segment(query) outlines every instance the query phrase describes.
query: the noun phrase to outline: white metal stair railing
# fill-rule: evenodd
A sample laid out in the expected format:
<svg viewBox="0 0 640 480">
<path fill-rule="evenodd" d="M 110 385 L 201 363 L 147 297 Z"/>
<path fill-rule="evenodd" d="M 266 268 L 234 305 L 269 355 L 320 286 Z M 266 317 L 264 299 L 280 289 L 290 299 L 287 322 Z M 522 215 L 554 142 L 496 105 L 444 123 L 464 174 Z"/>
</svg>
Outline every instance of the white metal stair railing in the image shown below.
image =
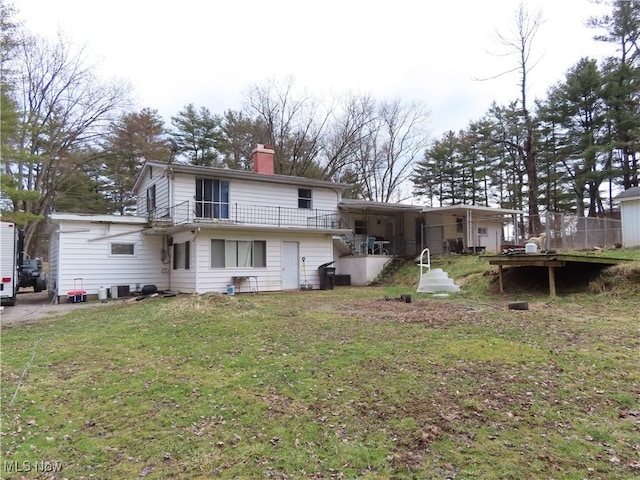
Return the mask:
<svg viewBox="0 0 640 480">
<path fill-rule="evenodd" d="M 353 254 L 355 250 L 355 247 L 353 243 L 345 234 L 341 235 L 341 239 L 342 241 L 349 249 L 350 254 Z"/>
<path fill-rule="evenodd" d="M 429 270 L 431 269 L 430 262 L 430 252 L 429 248 L 426 248 L 421 252 L 420 257 L 420 265 L 419 263 L 420 269 L 420 278 L 422 278 L 423 274 L 423 270 L 422 272 L 423 267 L 425 267 Z M 427 262 L 428 263 L 424 264 L 423 260 L 425 252 L 427 255 Z"/>
<path fill-rule="evenodd" d="M 353 255 L 353 248 L 351 242 L 343 235 L 333 235 L 333 242 L 334 246 L 343 254 L 348 255 Z"/>
<path fill-rule="evenodd" d="M 425 248 L 420 255 L 420 271 L 419 284 L 417 289 L 417 293 L 456 292 L 460 291 L 459 286 L 455 285 L 452 279 L 448 277 L 448 274 L 439 268 L 431 270 L 430 256 L 430 252 L 428 248 Z M 427 264 L 424 263 L 424 254 L 427 253 Z M 422 272 L 426 267 L 427 273 Z"/>
</svg>

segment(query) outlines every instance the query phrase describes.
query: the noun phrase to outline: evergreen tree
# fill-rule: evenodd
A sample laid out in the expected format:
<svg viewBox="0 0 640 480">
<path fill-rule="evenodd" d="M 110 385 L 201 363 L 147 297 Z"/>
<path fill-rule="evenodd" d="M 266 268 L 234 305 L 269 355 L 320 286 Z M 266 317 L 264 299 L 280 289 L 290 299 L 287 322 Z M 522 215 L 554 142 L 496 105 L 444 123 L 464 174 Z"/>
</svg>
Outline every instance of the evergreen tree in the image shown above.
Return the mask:
<svg viewBox="0 0 640 480">
<path fill-rule="evenodd" d="M 458 204 L 463 202 L 460 196 L 460 177 L 457 170 L 456 158 L 459 153 L 459 140 L 454 131 L 448 131 L 438 140 L 433 142 L 432 146 L 425 151 L 423 160 L 417 162 L 412 179 L 414 187 L 414 194 L 427 198 L 427 205 L 433 205 L 433 200 L 437 200 L 438 206 Z"/>
<path fill-rule="evenodd" d="M 240 111 L 227 110 L 222 116 L 221 127 L 221 138 L 217 148 L 220 153 L 223 164 L 228 167 L 234 169 L 250 170 L 253 168 L 252 151 L 256 144 L 262 143 L 266 143 L 270 136 L 265 124 L 258 118 L 251 118 L 244 113 Z"/>
<path fill-rule="evenodd" d="M 104 154 L 99 171 L 104 182 L 102 189 L 103 194 L 109 201 L 111 210 L 123 214 L 132 211 L 136 200 L 132 191 L 135 179 L 145 160 L 167 162 L 171 159 L 171 151 L 169 143 L 164 137 L 164 123 L 156 110 L 146 108 L 137 113 L 126 113 L 111 125 L 102 146 Z"/>
<path fill-rule="evenodd" d="M 596 36 L 596 40 L 614 44 L 618 47 L 619 57 L 609 59 L 606 63 L 607 88 L 606 99 L 610 109 L 613 131 L 613 136 L 610 148 L 618 152 L 622 176 L 621 183 L 624 189 L 639 185 L 639 167 L 637 155 L 640 149 L 640 0 L 613 0 L 611 13 L 598 18 L 591 18 L 590 25 L 605 32 Z"/>
<path fill-rule="evenodd" d="M 559 129 L 556 136 L 560 152 L 559 160 L 563 166 L 575 196 L 577 212 L 578 216 L 584 216 L 586 209 L 589 216 L 595 216 L 599 210 L 599 188 L 604 178 L 601 147 L 605 114 L 604 103 L 602 99 L 602 90 L 603 78 L 594 59 L 583 59 L 568 72 L 564 83 L 560 83 L 551 89 L 547 101 L 546 111 L 553 112 L 554 123 Z"/>
<path fill-rule="evenodd" d="M 193 104 L 188 104 L 176 116 L 171 118 L 173 128 L 172 137 L 176 144 L 178 153 L 186 156 L 188 162 L 194 165 L 211 166 L 223 166 L 217 148 L 224 138 L 221 129 L 222 121 L 220 117 L 211 113 L 209 109 L 205 107 L 196 108 Z"/>
</svg>

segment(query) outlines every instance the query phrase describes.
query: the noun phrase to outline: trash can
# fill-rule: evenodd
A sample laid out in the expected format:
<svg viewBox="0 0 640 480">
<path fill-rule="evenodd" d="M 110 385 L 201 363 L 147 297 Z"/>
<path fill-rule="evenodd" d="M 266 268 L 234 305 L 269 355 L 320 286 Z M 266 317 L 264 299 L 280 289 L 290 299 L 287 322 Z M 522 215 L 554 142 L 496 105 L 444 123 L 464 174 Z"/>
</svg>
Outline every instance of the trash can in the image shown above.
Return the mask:
<svg viewBox="0 0 640 480">
<path fill-rule="evenodd" d="M 329 266 L 336 262 L 332 261 L 321 265 L 318 268 L 319 273 L 320 277 L 320 290 L 330 290 L 334 289 L 335 283 L 335 268 Z"/>
</svg>

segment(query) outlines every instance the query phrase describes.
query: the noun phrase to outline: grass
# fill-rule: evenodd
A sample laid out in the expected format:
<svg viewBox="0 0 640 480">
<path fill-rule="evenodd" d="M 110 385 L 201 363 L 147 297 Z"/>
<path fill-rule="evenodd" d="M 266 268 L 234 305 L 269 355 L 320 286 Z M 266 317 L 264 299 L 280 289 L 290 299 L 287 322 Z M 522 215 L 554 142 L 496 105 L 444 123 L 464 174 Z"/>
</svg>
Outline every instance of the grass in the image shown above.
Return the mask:
<svg viewBox="0 0 640 480">
<path fill-rule="evenodd" d="M 528 311 L 509 311 L 504 307 L 510 298 L 492 293 L 494 277 L 481 256 L 433 259 L 464 287 L 461 293 L 444 300 L 413 292 L 411 304 L 384 299 L 416 291 L 418 268 L 409 264 L 384 286 L 229 297 L 225 295 L 184 296 L 105 306 L 2 331 L 2 478 L 187 478 L 429 478 L 438 479 L 598 478 L 635 479 L 640 472 L 640 329 L 635 262 L 624 272 L 604 273 L 598 288 L 549 300 L 542 289 L 530 292 Z M 59 461 L 62 472 L 45 471 Z"/>
</svg>

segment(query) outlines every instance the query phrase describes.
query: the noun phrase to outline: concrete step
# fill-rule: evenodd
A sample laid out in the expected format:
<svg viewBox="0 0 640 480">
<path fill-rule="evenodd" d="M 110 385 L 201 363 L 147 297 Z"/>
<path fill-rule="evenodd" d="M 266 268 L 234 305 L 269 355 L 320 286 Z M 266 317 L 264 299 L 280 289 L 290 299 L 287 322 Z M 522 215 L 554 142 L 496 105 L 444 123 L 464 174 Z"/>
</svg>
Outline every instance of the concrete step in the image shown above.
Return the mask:
<svg viewBox="0 0 640 480">
<path fill-rule="evenodd" d="M 428 271 L 427 273 L 421 276 L 417 290 L 418 293 L 452 292 L 456 292 L 460 291 L 460 287 L 456 285 L 452 279 L 448 277 L 448 274 L 441 269 L 437 268 Z"/>
</svg>

